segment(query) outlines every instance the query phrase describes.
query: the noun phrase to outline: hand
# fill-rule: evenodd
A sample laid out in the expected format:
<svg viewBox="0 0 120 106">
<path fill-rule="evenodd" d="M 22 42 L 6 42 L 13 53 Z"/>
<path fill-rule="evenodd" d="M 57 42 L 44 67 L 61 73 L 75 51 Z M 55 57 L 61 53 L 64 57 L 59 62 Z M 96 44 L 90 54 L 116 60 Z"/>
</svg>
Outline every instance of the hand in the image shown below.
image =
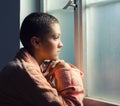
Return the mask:
<svg viewBox="0 0 120 106">
<path fill-rule="evenodd" d="M 57 70 L 61 68 L 70 68 L 71 67 L 68 63 L 63 60 L 58 60 L 56 61 L 48 61 L 44 62 L 45 67 L 44 68 L 44 72 L 43 70 L 44 74 L 46 71 L 48 75 L 48 72 L 50 76 L 51 75 Z"/>
<path fill-rule="evenodd" d="M 42 66 L 43 72 L 43 73 L 47 72 L 51 72 L 49 71 L 54 68 L 59 61 L 60 60 L 55 61 L 45 60 L 41 66 Z"/>
<path fill-rule="evenodd" d="M 57 70 L 61 68 L 71 68 L 71 67 L 68 63 L 63 60 L 60 60 L 54 65 L 53 70 Z"/>
</svg>

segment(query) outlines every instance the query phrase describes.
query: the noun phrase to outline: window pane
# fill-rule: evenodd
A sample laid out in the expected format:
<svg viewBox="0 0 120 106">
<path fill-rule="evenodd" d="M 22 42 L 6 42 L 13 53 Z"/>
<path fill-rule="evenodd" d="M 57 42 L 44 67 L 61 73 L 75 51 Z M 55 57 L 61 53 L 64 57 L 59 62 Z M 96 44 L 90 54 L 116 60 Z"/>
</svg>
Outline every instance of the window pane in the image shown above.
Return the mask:
<svg viewBox="0 0 120 106">
<path fill-rule="evenodd" d="M 49 11 L 59 9 L 61 9 L 66 5 L 69 0 L 46 0 L 47 2 L 46 1 L 47 7 L 48 12 Z"/>
<path fill-rule="evenodd" d="M 116 3 L 115 3 L 107 5 L 95 7 L 87 8 L 87 27 L 86 25 L 87 31 L 87 74 L 88 94 L 89 96 L 99 98 L 103 98 L 106 100 L 112 101 L 120 104 L 120 60 L 120 2 Z"/>
<path fill-rule="evenodd" d="M 63 7 L 67 4 L 68 0 L 46 0 L 47 7 L 46 5 L 47 12 L 53 15 L 58 18 L 59 21 L 61 26 L 61 39 L 63 43 L 62 52 L 61 50 L 60 58 L 65 60 L 66 61 L 71 63 L 74 64 L 74 11 L 73 7 L 68 7 L 67 9 L 63 9 Z"/>
</svg>

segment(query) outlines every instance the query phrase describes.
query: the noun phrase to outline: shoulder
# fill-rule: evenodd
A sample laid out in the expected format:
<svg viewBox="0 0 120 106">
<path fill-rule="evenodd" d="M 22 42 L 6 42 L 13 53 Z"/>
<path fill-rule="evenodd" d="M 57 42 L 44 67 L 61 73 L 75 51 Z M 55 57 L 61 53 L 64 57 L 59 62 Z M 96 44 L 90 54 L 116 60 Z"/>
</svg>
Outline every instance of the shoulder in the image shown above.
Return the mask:
<svg viewBox="0 0 120 106">
<path fill-rule="evenodd" d="M 15 59 L 6 64 L 6 67 L 5 65 L 1 71 L 10 70 L 14 70 L 21 67 L 22 69 L 21 65 L 22 66 L 19 60 L 17 59 Z"/>
<path fill-rule="evenodd" d="M 4 83 L 8 83 L 8 81 L 10 85 L 11 83 L 11 86 L 17 86 L 17 87 L 21 85 L 24 86 L 22 85 L 27 86 L 25 85 L 29 83 L 30 85 L 32 83 L 33 85 L 33 82 L 29 75 L 28 74 L 23 67 L 21 62 L 19 60 L 15 59 L 15 60 L 9 62 L 0 72 L 0 83 L 3 83 L 4 86 Z"/>
<path fill-rule="evenodd" d="M 16 60 L 13 60 L 8 63 L 7 64 L 0 72 L 0 76 L 3 77 L 12 77 L 13 75 L 13 79 L 16 75 L 20 74 L 19 75 L 25 74 L 25 71 L 22 70 L 24 70 L 22 66 L 22 64 L 18 59 L 14 59 Z"/>
</svg>

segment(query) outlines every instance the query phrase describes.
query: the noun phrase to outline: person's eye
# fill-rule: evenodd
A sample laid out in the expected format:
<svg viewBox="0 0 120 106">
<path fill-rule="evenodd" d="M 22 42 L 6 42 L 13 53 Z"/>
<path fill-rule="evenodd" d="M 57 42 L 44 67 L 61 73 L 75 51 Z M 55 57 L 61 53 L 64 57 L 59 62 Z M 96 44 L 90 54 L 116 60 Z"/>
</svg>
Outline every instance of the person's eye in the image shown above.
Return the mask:
<svg viewBox="0 0 120 106">
<path fill-rule="evenodd" d="M 56 40 L 60 38 L 59 36 L 55 36 L 54 39 Z"/>
</svg>

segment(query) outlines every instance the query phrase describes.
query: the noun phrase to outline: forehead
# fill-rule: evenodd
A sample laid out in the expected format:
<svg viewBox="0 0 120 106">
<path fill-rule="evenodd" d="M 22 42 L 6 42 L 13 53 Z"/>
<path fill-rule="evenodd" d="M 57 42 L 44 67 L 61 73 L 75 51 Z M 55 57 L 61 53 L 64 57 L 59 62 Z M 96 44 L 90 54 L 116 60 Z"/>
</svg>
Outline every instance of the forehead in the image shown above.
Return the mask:
<svg viewBox="0 0 120 106">
<path fill-rule="evenodd" d="M 61 34 L 60 24 L 58 23 L 53 23 L 55 24 L 51 24 L 50 29 L 51 29 L 49 33 L 45 34 L 44 39 L 45 40 L 46 40 L 52 37 L 56 36 L 60 36 Z"/>
<path fill-rule="evenodd" d="M 54 33 L 61 33 L 60 24 L 59 23 L 55 23 L 51 25 L 51 32 Z"/>
<path fill-rule="evenodd" d="M 52 35 L 56 36 L 61 35 L 61 31 L 59 23 L 56 23 L 51 25 L 51 30 L 48 34 L 49 36 L 51 35 L 54 36 Z"/>
</svg>

